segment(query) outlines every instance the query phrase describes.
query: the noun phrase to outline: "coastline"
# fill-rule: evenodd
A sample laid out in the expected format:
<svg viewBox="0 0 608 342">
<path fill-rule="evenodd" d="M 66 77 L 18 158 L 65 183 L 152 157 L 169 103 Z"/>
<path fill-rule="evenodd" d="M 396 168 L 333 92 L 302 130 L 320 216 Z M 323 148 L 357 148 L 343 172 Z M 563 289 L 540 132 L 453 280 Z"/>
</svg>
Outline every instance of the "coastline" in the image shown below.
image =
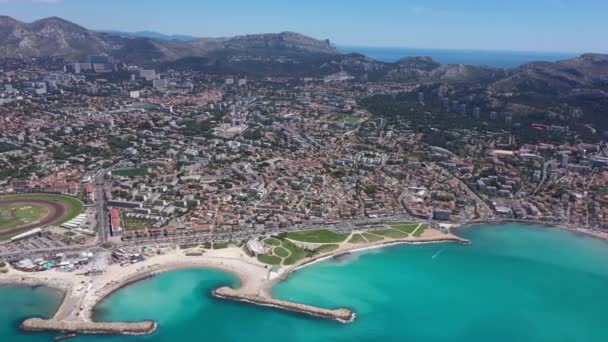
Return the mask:
<svg viewBox="0 0 608 342">
<path fill-rule="evenodd" d="M 468 241 L 452 234 L 443 234 L 433 230 L 428 236 L 412 237 L 357 244 L 345 243 L 346 246 L 334 251 L 321 254 L 280 270 L 276 277 L 271 277 L 270 267 L 246 255 L 238 248 L 206 251 L 203 256 L 186 256 L 184 251 L 176 249 L 166 254 L 154 256 L 140 263 L 124 267 L 114 264 L 109 266 L 103 274 L 92 277 L 71 273 L 59 272 L 55 270 L 36 273 L 20 272 L 12 269 L 8 274 L 0 278 L 0 284 L 34 286 L 49 286 L 63 291 L 63 299 L 53 317 L 47 320 L 34 318 L 24 321 L 21 326 L 24 330 L 47 331 L 61 331 L 104 334 L 150 334 L 156 329 L 156 323 L 151 321 L 128 323 L 95 322 L 94 318 L 97 305 L 107 299 L 115 292 L 123 288 L 161 273 L 175 270 L 200 268 L 221 270 L 236 276 L 240 283 L 233 288 L 225 287 L 212 290 L 212 295 L 219 298 L 266 306 L 346 323 L 354 321 L 356 315 L 353 311 L 344 308 L 328 309 L 274 299 L 270 290 L 277 282 L 285 279 L 293 272 L 321 261 L 343 254 L 404 244 L 415 244 L 453 242 L 468 243 Z"/>
<path fill-rule="evenodd" d="M 574 225 L 531 220 L 505 219 L 488 219 L 484 220 L 477 220 L 471 221 L 461 224 L 452 225 L 451 229 L 455 230 L 477 225 L 487 224 L 491 225 L 518 224 L 523 224 L 533 226 L 539 226 L 539 228 L 548 229 L 559 229 L 573 233 L 591 237 L 606 241 L 608 241 L 608 231 L 590 230 L 592 229 L 578 227 Z"/>
<path fill-rule="evenodd" d="M 233 287 L 220 287 L 211 291 L 212 296 L 225 300 L 231 300 L 289 311 L 344 323 L 353 322 L 357 313 L 345 308 L 327 309 L 279 300 L 273 297 L 271 289 L 277 283 L 287 279 L 292 273 L 322 261 L 346 254 L 406 244 L 425 244 L 454 242 L 467 244 L 471 241 L 450 233 L 442 233 L 434 229 L 428 229 L 423 235 L 418 237 L 410 236 L 406 238 L 389 238 L 379 241 L 356 244 L 348 242 L 341 243 L 339 249 L 308 258 L 290 266 L 281 268 L 278 272 L 272 272 L 270 267 L 245 254 L 239 248 L 230 248 L 222 250 L 208 250 L 201 256 L 186 256 L 187 250 L 174 249 L 165 254 L 154 256 L 142 262 L 123 267 L 115 264 L 109 266 L 102 275 L 91 277 L 80 274 L 60 272 L 55 270 L 36 273 L 26 273 L 11 269 L 8 274 L 0 275 L 0 285 L 37 287 L 44 286 L 57 290 L 63 295 L 61 303 L 51 319 L 30 318 L 21 324 L 21 329 L 33 331 L 54 331 L 101 334 L 150 334 L 158 328 L 156 322 L 148 321 L 129 323 L 95 322 L 95 313 L 98 305 L 109 298 L 112 294 L 126 287 L 164 272 L 185 269 L 211 269 L 223 271 L 235 276 L 240 282 Z M 451 230 L 483 224 L 493 224 L 498 225 L 512 223 L 536 225 L 540 228 L 556 228 L 608 241 L 608 234 L 564 225 L 508 219 L 470 221 L 461 225 L 450 225 Z M 88 286 L 87 290 L 83 292 L 83 288 Z"/>
<path fill-rule="evenodd" d="M 382 241 L 365 246 L 357 247 L 351 249 L 347 249 L 339 251 L 335 251 L 323 254 L 317 256 L 294 265 L 290 267 L 279 275 L 278 280 L 286 280 L 289 275 L 299 270 L 313 265 L 320 262 L 337 257 L 344 254 L 361 252 L 363 251 L 372 250 L 401 245 L 415 245 L 426 244 L 449 243 L 449 242 L 465 244 L 470 244 L 470 241 L 453 235 L 454 238 L 433 239 L 425 240 L 408 240 Z"/>
</svg>

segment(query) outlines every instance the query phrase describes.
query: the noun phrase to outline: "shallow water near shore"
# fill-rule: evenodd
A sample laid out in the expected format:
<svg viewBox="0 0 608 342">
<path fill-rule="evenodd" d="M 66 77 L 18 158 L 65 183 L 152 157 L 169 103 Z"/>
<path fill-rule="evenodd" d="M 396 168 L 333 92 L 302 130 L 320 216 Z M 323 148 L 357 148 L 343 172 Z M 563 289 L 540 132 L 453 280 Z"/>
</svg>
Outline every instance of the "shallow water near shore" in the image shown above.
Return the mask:
<svg viewBox="0 0 608 342">
<path fill-rule="evenodd" d="M 378 341 L 552 341 L 608 341 L 605 310 L 608 306 L 608 242 L 560 230 L 511 224 L 497 227 L 482 225 L 460 230 L 458 234 L 473 241 L 470 246 L 453 243 L 422 245 L 403 245 L 356 253 L 346 260 L 338 262 L 327 260 L 300 270 L 274 287 L 273 292 L 276 297 L 329 308 L 345 307 L 353 309 L 358 315 L 353 323 L 345 324 L 213 298 L 209 291 L 217 286 L 238 284 L 238 278 L 224 272 L 211 270 L 183 270 L 165 273 L 124 288 L 99 305 L 96 318 L 103 321 L 154 319 L 159 322 L 159 329 L 150 336 L 80 336 L 69 341 L 177 341 L 181 340 L 232 341 Z M 50 341 L 54 335 L 21 333 L 15 325 L 28 315 L 50 315 L 59 300 L 54 292 L 43 289 L 0 287 L 0 341 Z M 5 303 L 20 310 L 7 308 Z"/>
<path fill-rule="evenodd" d="M 22 341 L 26 342 L 49 341 L 53 335 L 42 333 L 31 333 L 25 334 L 19 330 L 19 325 L 23 320 L 34 316 L 44 318 L 50 318 L 54 313 L 61 301 L 62 296 L 58 291 L 48 288 L 38 287 L 0 286 L 0 341 Z"/>
</svg>

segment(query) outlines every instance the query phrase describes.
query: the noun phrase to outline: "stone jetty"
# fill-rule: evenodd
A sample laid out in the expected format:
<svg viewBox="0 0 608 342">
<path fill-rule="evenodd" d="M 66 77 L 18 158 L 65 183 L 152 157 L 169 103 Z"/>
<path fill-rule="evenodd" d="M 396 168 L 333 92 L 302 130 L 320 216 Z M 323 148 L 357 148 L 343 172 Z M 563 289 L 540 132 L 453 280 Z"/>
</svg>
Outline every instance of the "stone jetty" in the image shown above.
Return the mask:
<svg viewBox="0 0 608 342">
<path fill-rule="evenodd" d="M 82 321 L 64 321 L 52 319 L 49 320 L 37 318 L 31 318 L 26 320 L 21 324 L 21 328 L 26 331 L 56 331 L 70 333 L 110 334 L 148 334 L 152 332 L 156 329 L 156 323 L 152 321 L 147 321 L 132 323 L 127 323 L 123 322 L 117 323 L 88 322 Z"/>
<path fill-rule="evenodd" d="M 273 307 L 289 311 L 327 319 L 331 319 L 346 323 L 354 320 L 355 316 L 354 312 L 348 309 L 343 308 L 337 309 L 326 309 L 309 305 L 302 304 L 285 301 L 272 298 L 269 296 L 259 296 L 242 294 L 237 290 L 227 287 L 222 287 L 213 291 L 213 295 L 219 298 L 250 303 L 263 306 Z"/>
</svg>

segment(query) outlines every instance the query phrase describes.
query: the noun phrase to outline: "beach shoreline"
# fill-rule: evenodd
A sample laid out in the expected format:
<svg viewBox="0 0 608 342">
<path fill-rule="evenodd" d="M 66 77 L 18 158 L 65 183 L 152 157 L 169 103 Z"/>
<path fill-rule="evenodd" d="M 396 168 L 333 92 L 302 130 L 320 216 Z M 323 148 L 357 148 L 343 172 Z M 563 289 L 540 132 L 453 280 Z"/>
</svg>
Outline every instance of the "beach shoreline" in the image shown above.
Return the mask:
<svg viewBox="0 0 608 342">
<path fill-rule="evenodd" d="M 21 272 L 11 269 L 8 274 L 0 276 L 0 285 L 19 286 L 44 286 L 63 292 L 63 298 L 53 317 L 49 320 L 25 321 L 21 326 L 30 330 L 48 330 L 65 331 L 65 321 L 73 325 L 73 331 L 86 327 L 88 332 L 118 334 L 142 334 L 143 327 L 150 328 L 148 333 L 152 332 L 150 321 L 138 322 L 136 327 L 120 324 L 113 325 L 106 322 L 95 322 L 95 316 L 98 305 L 108 299 L 116 292 L 128 286 L 155 276 L 161 273 L 184 269 L 211 269 L 226 272 L 238 278 L 238 284 L 212 289 L 211 294 L 217 298 L 240 301 L 256 305 L 266 306 L 347 323 L 352 321 L 356 316 L 355 312 L 343 308 L 329 309 L 313 307 L 301 304 L 282 301 L 273 297 L 272 289 L 278 282 L 286 280 L 291 274 L 314 264 L 346 254 L 407 244 L 456 243 L 467 244 L 471 242 L 454 234 L 432 230 L 427 234 L 417 237 L 400 238 L 357 244 L 345 242 L 336 250 L 305 259 L 291 266 L 283 267 L 276 272 L 269 266 L 261 263 L 238 248 L 233 247 L 221 250 L 208 250 L 201 256 L 187 256 L 186 251 L 176 248 L 165 254 L 151 257 L 142 262 L 124 267 L 116 264 L 111 264 L 103 274 L 91 277 L 80 274 L 52 271 L 33 273 Z M 551 224 L 544 222 L 535 222 L 512 220 L 483 220 L 450 227 L 452 231 L 484 224 L 501 225 L 511 223 L 534 225 L 540 228 L 556 228 L 597 238 L 608 240 L 608 236 L 601 234 L 584 234 L 586 229 Z M 98 329 L 93 329 L 97 323 L 102 324 Z M 88 286 L 88 290 L 83 293 L 83 286 Z M 53 322 L 58 323 L 53 330 Z"/>
<path fill-rule="evenodd" d="M 201 256 L 187 256 L 185 251 L 175 248 L 165 254 L 150 257 L 142 262 L 126 266 L 114 264 L 108 266 L 104 273 L 95 276 L 51 270 L 37 273 L 28 273 L 11 269 L 8 274 L 0 276 L 0 284 L 22 286 L 44 286 L 54 288 L 63 293 L 63 298 L 54 315 L 49 320 L 33 319 L 22 322 L 22 328 L 29 330 L 37 330 L 75 331 L 82 326 L 84 332 L 91 332 L 125 334 L 141 334 L 144 326 L 153 331 L 148 321 L 138 325 L 114 325 L 94 321 L 98 305 L 112 296 L 116 291 L 164 272 L 185 269 L 211 269 L 223 271 L 235 276 L 239 282 L 233 288 L 225 287 L 224 293 L 217 292 L 222 288 L 212 290 L 212 295 L 220 298 L 236 300 L 298 312 L 313 316 L 337 320 L 343 322 L 351 322 L 355 316 L 354 312 L 343 308 L 327 309 L 287 302 L 273 298 L 271 288 L 278 282 L 287 278 L 289 274 L 320 261 L 340 254 L 401 244 L 428 243 L 450 241 L 467 241 L 454 235 L 435 232 L 430 236 L 389 239 L 357 245 L 349 243 L 335 251 L 324 253 L 280 270 L 278 276 L 272 277 L 271 267 L 245 254 L 240 248 L 230 248 L 219 250 L 208 250 Z M 99 329 L 95 329 L 96 322 L 100 324 Z"/>
</svg>

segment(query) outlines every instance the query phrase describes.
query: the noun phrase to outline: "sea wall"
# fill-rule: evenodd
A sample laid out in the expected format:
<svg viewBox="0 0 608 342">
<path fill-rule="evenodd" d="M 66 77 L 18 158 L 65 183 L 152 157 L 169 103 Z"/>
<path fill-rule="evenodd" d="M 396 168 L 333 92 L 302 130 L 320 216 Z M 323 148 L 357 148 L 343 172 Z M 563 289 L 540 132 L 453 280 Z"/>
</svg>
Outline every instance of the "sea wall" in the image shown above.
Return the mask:
<svg viewBox="0 0 608 342">
<path fill-rule="evenodd" d="M 32 318 L 24 321 L 21 325 L 21 329 L 28 331 L 56 331 L 72 333 L 108 334 L 148 334 L 152 332 L 156 329 L 156 323 L 151 321 L 147 321 L 131 323 L 114 323 L 65 321 L 53 320 L 48 320 L 37 318 Z"/>
<path fill-rule="evenodd" d="M 213 295 L 219 298 L 250 303 L 258 305 L 279 308 L 285 310 L 323 318 L 336 320 L 344 323 L 353 321 L 355 317 L 355 313 L 348 309 L 343 309 L 345 308 L 331 310 L 303 304 L 296 303 L 275 299 L 265 296 L 257 296 L 240 294 L 238 291 L 228 287 L 222 287 L 212 291 Z"/>
</svg>

